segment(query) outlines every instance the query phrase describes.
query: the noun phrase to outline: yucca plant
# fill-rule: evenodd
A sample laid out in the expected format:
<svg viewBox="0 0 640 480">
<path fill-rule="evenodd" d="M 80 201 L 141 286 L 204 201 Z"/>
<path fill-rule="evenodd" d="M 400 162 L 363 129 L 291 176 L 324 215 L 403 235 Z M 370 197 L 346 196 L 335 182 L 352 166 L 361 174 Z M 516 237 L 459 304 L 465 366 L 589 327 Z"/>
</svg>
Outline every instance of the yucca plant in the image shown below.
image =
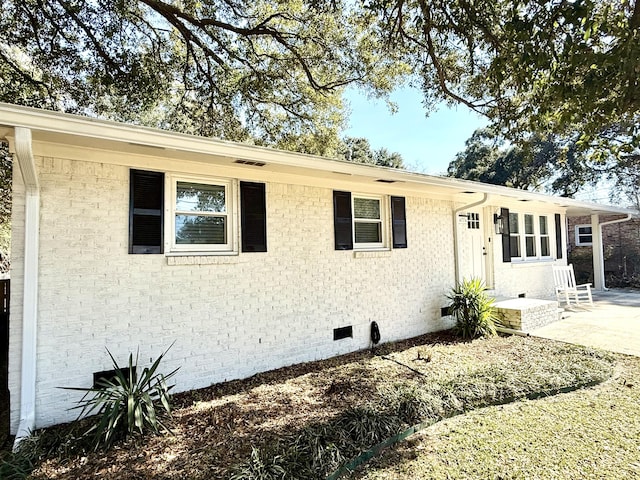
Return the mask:
<svg viewBox="0 0 640 480">
<path fill-rule="evenodd" d="M 464 279 L 462 283 L 453 288 L 451 292 L 447 297 L 451 300 L 450 312 L 456 321 L 455 332 L 464 339 L 473 339 L 482 336 L 491 336 L 496 334 L 495 326 L 494 303 L 494 299 L 488 296 L 485 291 L 486 287 L 480 279 L 476 278 L 469 279 L 471 280 Z"/>
<path fill-rule="evenodd" d="M 165 375 L 157 371 L 168 349 L 159 356 L 150 367 L 145 367 L 138 377 L 137 372 L 138 352 L 135 359 L 130 352 L 127 371 L 120 366 L 107 348 L 116 373 L 112 379 L 100 378 L 92 388 L 82 388 L 66 387 L 66 389 L 84 391 L 85 394 L 74 409 L 82 409 L 78 418 L 96 415 L 96 422 L 84 435 L 93 434 L 95 448 L 103 447 L 109 448 L 117 438 L 130 435 L 136 432 L 143 433 L 150 430 L 155 433 L 170 430 L 161 418 L 162 414 L 170 414 L 170 391 L 174 385 L 168 386 L 166 381 L 174 376 L 179 368 Z"/>
</svg>

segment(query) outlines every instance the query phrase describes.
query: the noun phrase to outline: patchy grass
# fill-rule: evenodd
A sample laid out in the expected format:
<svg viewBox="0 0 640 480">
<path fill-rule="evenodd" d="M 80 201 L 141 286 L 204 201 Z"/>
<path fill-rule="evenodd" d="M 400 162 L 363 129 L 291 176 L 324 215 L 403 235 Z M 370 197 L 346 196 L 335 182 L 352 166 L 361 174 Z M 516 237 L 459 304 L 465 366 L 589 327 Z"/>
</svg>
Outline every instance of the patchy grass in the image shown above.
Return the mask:
<svg viewBox="0 0 640 480">
<path fill-rule="evenodd" d="M 418 421 L 432 421 L 492 404 L 545 395 L 608 379 L 613 370 L 614 356 L 598 351 L 534 338 L 502 337 L 463 343 L 446 333 L 430 335 L 380 347 L 375 353 L 360 352 L 328 360 L 293 366 L 208 388 L 176 395 L 174 414 L 169 424 L 175 435 L 134 437 L 106 452 L 91 452 L 76 445 L 78 425 L 54 427 L 39 433 L 41 446 L 30 457 L 36 467 L 31 476 L 36 479 L 84 479 L 102 477 L 113 479 L 140 479 L 281 478 L 284 471 L 287 478 L 321 478 L 354 455 Z"/>
<path fill-rule="evenodd" d="M 425 430 L 361 468 L 354 478 L 367 480 L 431 478 L 454 479 L 460 478 L 475 479 L 497 478 L 526 479 L 578 478 L 583 479 L 620 479 L 640 477 L 640 416 L 637 411 L 640 404 L 640 358 L 618 356 L 616 374 L 612 379 L 596 387 L 533 401 L 525 401 L 482 409 L 441 422 Z"/>
</svg>

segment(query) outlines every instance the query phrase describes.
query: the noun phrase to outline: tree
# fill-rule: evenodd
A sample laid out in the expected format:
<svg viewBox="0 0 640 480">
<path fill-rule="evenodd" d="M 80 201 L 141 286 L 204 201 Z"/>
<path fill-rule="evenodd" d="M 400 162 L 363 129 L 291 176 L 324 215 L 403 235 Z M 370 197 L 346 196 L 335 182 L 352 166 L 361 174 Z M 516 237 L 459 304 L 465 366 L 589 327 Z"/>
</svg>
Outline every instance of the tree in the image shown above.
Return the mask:
<svg viewBox="0 0 640 480">
<path fill-rule="evenodd" d="M 625 202 L 640 211 L 640 154 L 625 156 L 616 166 L 616 171 L 610 177 L 614 183 L 614 188 L 611 190 L 612 194 L 612 200 Z"/>
<path fill-rule="evenodd" d="M 640 142 L 640 86 L 640 2 L 628 0 L 533 0 L 480 0 L 472 2 L 465 0 L 380 0 L 367 3 L 377 14 L 389 48 L 401 51 L 419 74 L 418 80 L 428 101 L 441 100 L 463 104 L 491 118 L 499 129 L 514 141 L 533 131 L 543 137 L 550 133 L 566 136 L 581 132 L 576 146 L 586 151 L 604 145 L 616 154 L 629 154 Z M 613 141 L 605 133 L 614 123 L 623 129 Z"/>
<path fill-rule="evenodd" d="M 593 170 L 585 167 L 590 164 L 581 156 L 580 151 L 576 146 L 577 138 L 567 139 L 551 135 L 543 139 L 537 136 L 532 136 L 526 141 L 515 144 L 507 141 L 490 128 L 476 130 L 465 143 L 466 147 L 463 152 L 458 153 L 447 169 L 449 176 L 516 188 L 535 190 L 546 189 L 564 196 L 573 196 L 583 185 L 597 181 L 598 176 L 593 174 Z"/>
<path fill-rule="evenodd" d="M 581 131 L 577 146 L 587 151 L 603 143 L 618 155 L 630 154 L 640 141 L 640 88 L 637 67 L 640 63 L 640 3 L 636 0 L 354 0 L 255 0 L 152 0 L 97 2 L 74 0 L 5 0 L 0 13 L 0 30 L 11 33 L 0 47 L 0 99 L 90 114 L 184 131 L 323 154 L 334 154 L 345 110 L 340 99 L 343 86 L 355 83 L 378 96 L 390 91 L 400 79 L 409 79 L 423 89 L 427 107 L 440 100 L 464 104 L 488 117 L 513 141 L 528 133 L 568 135 Z M 604 133 L 614 124 L 624 128 L 614 142 Z"/>
<path fill-rule="evenodd" d="M 310 153 L 334 154 L 344 116 L 341 96 L 344 85 L 357 84 L 379 95 L 390 90 L 403 67 L 391 56 L 376 55 L 372 47 L 370 14 L 352 7 L 351 3 L 330 0 L 300 1 L 243 0 L 173 1 L 155 0 L 92 2 L 81 0 L 5 0 L 0 13 L 0 30 L 12 34 L 0 42 L 0 100 L 90 115 L 202 135 L 273 145 Z"/>
<path fill-rule="evenodd" d="M 367 138 L 359 137 L 345 137 L 342 142 L 338 150 L 338 158 L 344 160 L 355 162 L 394 168 L 405 168 L 402 156 L 396 152 L 391 153 L 387 148 L 381 148 L 374 151 L 371 147 L 370 143 Z"/>
</svg>

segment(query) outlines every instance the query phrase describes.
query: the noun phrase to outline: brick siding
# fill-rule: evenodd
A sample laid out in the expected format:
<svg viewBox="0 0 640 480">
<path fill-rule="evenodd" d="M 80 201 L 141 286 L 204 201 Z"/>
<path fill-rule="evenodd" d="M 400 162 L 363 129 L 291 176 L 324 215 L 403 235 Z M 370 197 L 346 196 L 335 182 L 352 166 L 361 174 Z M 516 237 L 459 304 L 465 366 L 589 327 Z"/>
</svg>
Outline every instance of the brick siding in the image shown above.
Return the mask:
<svg viewBox="0 0 640 480">
<path fill-rule="evenodd" d="M 605 275 L 608 286 L 615 286 L 629 279 L 640 276 L 640 219 L 632 218 L 631 220 L 610 225 L 604 225 L 603 230 L 603 247 L 605 266 Z M 577 280 L 584 282 L 593 280 L 592 246 L 576 246 L 575 231 L 575 225 L 590 225 L 591 221 L 590 216 L 569 218 L 568 239 L 569 262 L 574 264 Z M 600 216 L 600 223 L 625 217 L 619 216 Z"/>
<path fill-rule="evenodd" d="M 163 367 L 168 371 L 179 366 L 176 391 L 196 388 L 295 363 L 324 358 L 368 347 L 370 322 L 377 321 L 384 342 L 450 327 L 449 319 L 439 315 L 454 277 L 451 202 L 422 198 L 406 197 L 408 248 L 368 254 L 334 250 L 332 189 L 270 182 L 266 185 L 268 216 L 268 252 L 224 257 L 174 257 L 128 254 L 129 168 L 117 165 L 36 157 L 41 188 L 38 343 L 36 423 L 40 427 L 72 420 L 78 412 L 68 410 L 82 395 L 58 387 L 91 385 L 93 372 L 112 368 L 105 347 L 123 364 L 129 353 L 139 351 L 141 365 L 146 365 L 175 341 Z M 23 262 L 24 193 L 19 173 L 14 180 L 13 282 L 11 344 L 12 431 L 16 430 L 18 419 L 22 304 L 21 289 Z M 353 338 L 333 341 L 333 328 L 353 325 Z"/>
</svg>

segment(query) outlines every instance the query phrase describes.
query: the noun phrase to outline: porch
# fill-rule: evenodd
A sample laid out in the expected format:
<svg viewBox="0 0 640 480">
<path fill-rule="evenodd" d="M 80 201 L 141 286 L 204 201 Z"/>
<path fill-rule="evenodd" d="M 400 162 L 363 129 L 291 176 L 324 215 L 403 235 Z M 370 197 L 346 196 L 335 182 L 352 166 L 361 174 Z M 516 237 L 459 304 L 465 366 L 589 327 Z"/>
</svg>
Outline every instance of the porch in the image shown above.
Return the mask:
<svg viewBox="0 0 640 480">
<path fill-rule="evenodd" d="M 577 344 L 599 348 L 619 353 L 640 356 L 640 291 L 627 289 L 617 289 L 605 291 L 593 291 L 594 307 L 575 308 L 562 312 L 562 320 L 528 331 L 532 335 Z"/>
</svg>

